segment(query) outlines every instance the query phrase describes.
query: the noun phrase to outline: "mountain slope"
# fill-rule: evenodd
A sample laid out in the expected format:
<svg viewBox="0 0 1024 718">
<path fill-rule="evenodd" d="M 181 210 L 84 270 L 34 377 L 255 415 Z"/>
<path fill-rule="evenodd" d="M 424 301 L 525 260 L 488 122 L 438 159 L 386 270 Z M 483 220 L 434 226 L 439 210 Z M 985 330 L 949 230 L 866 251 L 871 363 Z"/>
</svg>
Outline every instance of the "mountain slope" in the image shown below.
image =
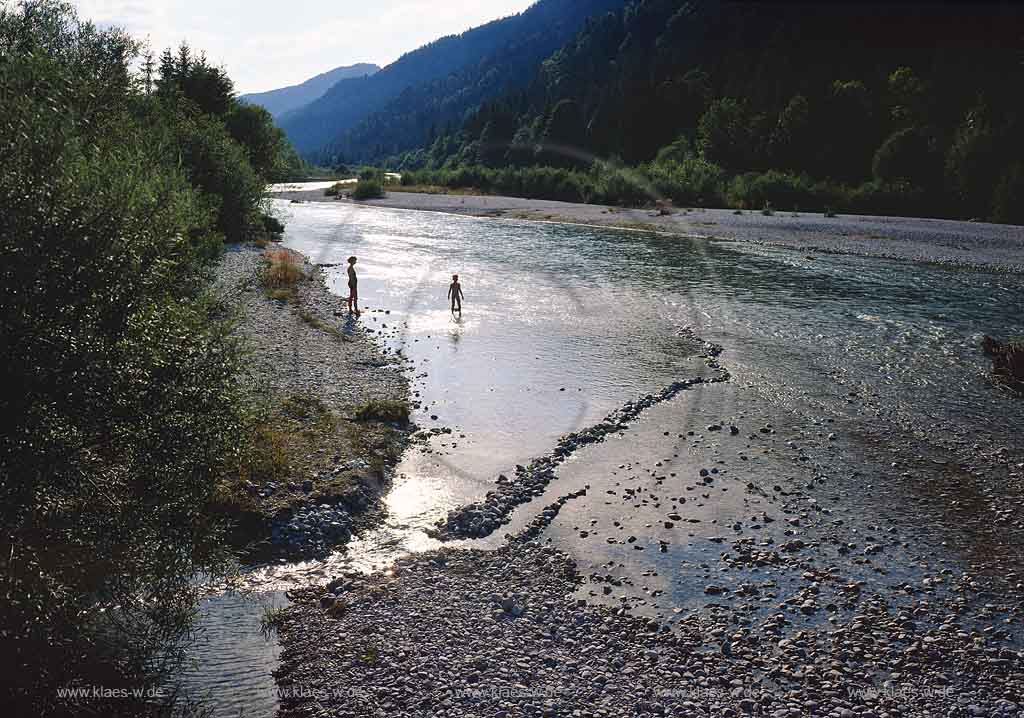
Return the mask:
<svg viewBox="0 0 1024 718">
<path fill-rule="evenodd" d="M 766 200 L 784 206 L 852 207 L 857 211 L 988 218 L 1024 223 L 1024 110 L 1018 89 L 1024 84 L 1024 12 L 1013 2 L 940 4 L 910 2 L 758 3 L 717 0 L 636 0 L 620 11 L 595 17 L 569 42 L 543 62 L 532 80 L 514 92 L 484 102 L 459 127 L 441 128 L 430 144 L 390 160 L 389 165 L 406 170 L 448 168 L 418 181 L 443 184 L 450 168 L 478 164 L 492 167 L 548 165 L 570 170 L 590 168 L 590 158 L 609 158 L 642 168 L 661 193 L 683 204 L 710 197 L 748 207 L 763 207 Z M 645 198 L 613 176 L 605 185 L 597 165 L 598 185 L 586 194 L 631 202 Z M 471 176 L 452 170 L 452 181 Z"/>
<path fill-rule="evenodd" d="M 516 34 L 491 51 L 445 76 L 408 88 L 378 111 L 371 114 L 326 147 L 327 152 L 348 161 L 377 161 L 423 145 L 431 133 L 451 123 L 457 123 L 484 101 L 514 90 L 530 81 L 542 61 L 572 38 L 590 17 L 622 7 L 622 0 L 581 0 L 539 3 L 520 16 Z"/>
<path fill-rule="evenodd" d="M 534 36 L 548 25 L 567 26 L 575 23 L 577 29 L 586 17 L 599 9 L 621 5 L 619 0 L 540 0 L 522 13 L 494 21 L 457 35 L 446 36 L 405 55 L 373 76 L 339 81 L 321 98 L 281 119 L 282 126 L 297 149 L 308 157 L 313 155 L 371 114 L 381 109 L 405 90 L 446 77 L 520 42 L 523 37 Z"/>
<path fill-rule="evenodd" d="M 359 63 L 354 65 L 338 67 L 309 79 L 300 84 L 263 92 L 244 95 L 239 98 L 244 103 L 263 106 L 276 119 L 309 103 L 321 97 L 334 85 L 342 80 L 373 75 L 381 69 L 377 65 L 370 63 Z"/>
</svg>

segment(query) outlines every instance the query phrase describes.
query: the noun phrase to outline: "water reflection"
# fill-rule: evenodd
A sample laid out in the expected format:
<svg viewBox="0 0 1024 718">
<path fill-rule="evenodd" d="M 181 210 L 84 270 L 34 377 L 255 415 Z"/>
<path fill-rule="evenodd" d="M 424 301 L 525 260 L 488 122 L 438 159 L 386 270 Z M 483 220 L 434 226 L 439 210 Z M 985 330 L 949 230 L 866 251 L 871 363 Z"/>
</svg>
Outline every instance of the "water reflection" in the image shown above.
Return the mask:
<svg viewBox="0 0 1024 718">
<path fill-rule="evenodd" d="M 402 553 L 437 546 L 422 530 L 449 509 L 486 493 L 496 475 L 548 452 L 560 435 L 595 423 L 625 402 L 703 370 L 698 348 L 683 329 L 724 345 L 737 386 L 751 388 L 799 412 L 836 415 L 876 412 L 877 421 L 927 428 L 940 436 L 942 426 L 965 423 L 985 426 L 993 438 L 1019 451 L 1024 408 L 991 387 L 978 345 L 981 334 L 1024 334 L 1023 277 L 828 254 L 808 254 L 753 245 L 561 225 L 489 220 L 344 205 L 276 203 L 288 222 L 285 243 L 321 263 L 340 264 L 351 254 L 359 255 L 362 324 L 413 362 L 414 390 L 424 403 L 414 418 L 423 428 L 450 428 L 430 440 L 430 452 L 408 451 L 398 468 L 385 523 L 326 561 L 260 568 L 252 578 L 269 590 L 320 579 L 346 567 L 379 567 Z M 673 427 L 721 418 L 737 407 L 690 402 L 680 404 L 671 417 Z M 457 267 L 469 301 L 464 316 L 452 315 L 444 294 L 453 267 Z M 327 269 L 329 285 L 337 295 L 347 293 L 342 269 Z M 356 320 L 344 318 L 341 325 L 350 330 Z"/>
</svg>

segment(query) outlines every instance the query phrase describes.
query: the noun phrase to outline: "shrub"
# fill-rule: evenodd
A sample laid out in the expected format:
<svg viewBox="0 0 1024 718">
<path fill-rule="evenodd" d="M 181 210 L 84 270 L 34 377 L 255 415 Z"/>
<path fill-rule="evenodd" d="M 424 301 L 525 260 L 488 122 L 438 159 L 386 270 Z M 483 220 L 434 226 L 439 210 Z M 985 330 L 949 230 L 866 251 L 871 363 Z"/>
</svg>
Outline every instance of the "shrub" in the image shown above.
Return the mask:
<svg viewBox="0 0 1024 718">
<path fill-rule="evenodd" d="M 259 205 L 262 198 L 263 184 L 250 164 L 247 153 L 228 133 L 222 122 L 212 117 L 177 112 L 178 116 L 172 126 L 173 143 L 179 148 L 185 170 L 191 182 L 204 192 L 207 205 L 215 212 L 218 227 L 228 242 L 240 242 L 246 240 L 253 229 L 259 226 Z"/>
<path fill-rule="evenodd" d="M 357 421 L 375 421 L 403 423 L 409 421 L 410 409 L 408 402 L 396 400 L 371 400 L 358 407 L 353 415 Z"/>
<path fill-rule="evenodd" d="M 279 295 L 272 298 L 285 298 L 291 296 L 297 283 L 303 276 L 302 269 L 296 256 L 293 252 L 285 249 L 273 249 L 263 252 L 263 265 L 260 272 L 260 278 L 264 287 L 272 292 L 278 291 Z M 280 294 L 281 289 L 285 294 Z"/>
<path fill-rule="evenodd" d="M 729 187 L 729 196 L 732 203 L 740 207 L 762 207 L 769 203 L 775 206 L 817 206 L 813 183 L 809 177 L 770 170 L 764 173 L 747 173 L 734 178 Z"/>
<path fill-rule="evenodd" d="M 643 168 L 644 172 L 648 175 L 656 192 L 662 196 L 669 197 L 677 206 L 688 205 L 723 205 L 723 188 L 725 181 L 725 173 L 718 165 L 698 157 L 690 156 L 680 161 L 659 161 Z"/>
<path fill-rule="evenodd" d="M 288 613 L 286 608 L 280 607 L 273 608 L 271 607 L 266 607 L 260 621 L 260 629 L 262 634 L 267 637 L 278 631 L 284 626 Z"/>
<path fill-rule="evenodd" d="M 272 235 L 279 235 L 284 233 L 285 225 L 279 219 L 269 214 L 264 213 L 262 216 L 263 229 L 268 233 Z"/>
<path fill-rule="evenodd" d="M 352 199 L 361 200 L 381 198 L 385 196 L 382 184 L 376 179 L 360 179 L 357 183 L 351 195 Z"/>
<path fill-rule="evenodd" d="M 0 44 L 16 36 L 0 63 L 0 144 L 3 148 L 0 297 L 2 411 L 9 421 L 0 439 L 0 520 L 6 533 L 0 560 L 0 623 L 4 702 L 10 715 L 138 715 L 146 708 L 129 699 L 76 705 L 57 697 L 57 688 L 73 684 L 123 688 L 149 684 L 151 660 L 172 658 L 190 623 L 197 596 L 195 574 L 224 567 L 223 528 L 202 508 L 212 499 L 221 473 L 233 462 L 244 420 L 239 351 L 214 302 L 204 295 L 204 260 L 218 244 L 210 193 L 191 187 L 177 148 L 131 94 L 129 68 L 136 46 L 118 32 L 80 25 L 67 3 L 35 2 L 0 10 Z"/>
<path fill-rule="evenodd" d="M 914 216 L 926 213 L 926 197 L 922 189 L 905 182 L 886 183 L 875 180 L 861 185 L 851 192 L 849 202 L 852 209 L 857 212 L 869 214 Z"/>
</svg>

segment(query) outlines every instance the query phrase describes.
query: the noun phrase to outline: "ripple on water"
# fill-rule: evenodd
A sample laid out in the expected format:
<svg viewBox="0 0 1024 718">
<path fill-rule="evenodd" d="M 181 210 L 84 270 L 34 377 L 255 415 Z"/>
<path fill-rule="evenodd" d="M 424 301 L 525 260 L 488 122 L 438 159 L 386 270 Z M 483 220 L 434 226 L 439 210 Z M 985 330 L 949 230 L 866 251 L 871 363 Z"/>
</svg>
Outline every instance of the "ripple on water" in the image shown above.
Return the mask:
<svg viewBox="0 0 1024 718">
<path fill-rule="evenodd" d="M 251 581 L 276 590 L 306 583 L 351 567 L 369 570 L 403 553 L 436 546 L 422 531 L 447 510 L 483 495 L 496 475 L 549 452 L 561 435 L 592 424 L 627 401 L 697 373 L 699 349 L 681 333 L 685 327 L 723 346 L 736 382 L 797 411 L 849 415 L 873 410 L 877 419 L 906 427 L 939 427 L 1003 416 L 1002 424 L 985 426 L 999 440 L 1019 451 L 1024 408 L 992 388 L 977 344 L 982 334 L 1024 334 L 1024 277 L 833 254 L 806 257 L 791 251 L 734 242 L 688 239 L 565 225 L 475 219 L 450 215 L 320 203 L 274 204 L 288 222 L 284 243 L 321 263 L 342 263 L 352 253 L 359 257 L 361 303 L 363 324 L 412 361 L 415 390 L 423 404 L 413 418 L 425 428 L 448 426 L 453 433 L 431 439 L 432 453 L 406 452 L 389 499 L 390 519 L 325 561 L 265 567 L 252 572 Z M 202 676 L 231 707 L 269 686 L 275 650 L 257 634 L 259 610 L 221 598 L 207 605 L 204 619 L 219 642 L 233 645 L 218 656 L 209 642 Z M 459 273 L 466 296 L 462 318 L 451 316 L 445 296 L 451 273 Z M 347 293 L 342 273 L 328 269 L 329 285 L 337 295 Z"/>
</svg>

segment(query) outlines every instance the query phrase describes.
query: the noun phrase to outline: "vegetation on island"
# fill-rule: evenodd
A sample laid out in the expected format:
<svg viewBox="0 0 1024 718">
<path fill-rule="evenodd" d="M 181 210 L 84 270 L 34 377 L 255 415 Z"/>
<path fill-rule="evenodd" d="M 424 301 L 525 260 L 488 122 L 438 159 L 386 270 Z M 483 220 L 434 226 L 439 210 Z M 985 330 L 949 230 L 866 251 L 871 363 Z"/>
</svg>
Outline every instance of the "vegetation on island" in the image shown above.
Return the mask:
<svg viewBox="0 0 1024 718">
<path fill-rule="evenodd" d="M 241 378 L 244 362 L 223 308 L 209 292 L 209 266 L 225 243 L 264 237 L 283 229 L 263 208 L 264 185 L 289 173 L 298 160 L 264 109 L 236 103 L 230 78 L 185 46 L 154 59 L 131 35 L 82 21 L 69 4 L 55 0 L 29 0 L 0 7 L 0 249 L 0 329 L 3 339 L 3 412 L 9 424 L 0 441 L 0 575 L 3 691 L 6 709 L 13 715 L 138 715 L 166 708 L 166 694 L 130 692 L 158 689 L 161 667 L 173 665 L 196 608 L 196 573 L 216 572 L 228 566 L 223 524 L 212 509 L 219 477 L 239 473 L 254 426 Z M 78 688 L 88 692 L 78 699 L 60 692 Z M 92 686 L 103 686 L 104 696 L 89 695 Z"/>
<path fill-rule="evenodd" d="M 1019 47 L 1019 13 L 1010 5 L 829 4 L 769 4 L 675 0 L 638 0 L 590 18 L 576 36 L 525 74 L 507 78 L 503 90 L 473 95 L 479 79 L 468 69 L 444 82 L 410 88 L 397 103 L 366 117 L 351 136 L 364 139 L 326 145 L 330 162 L 370 161 L 403 173 L 403 183 L 478 190 L 519 196 L 634 206 L 667 199 L 679 206 L 703 205 L 759 210 L 769 203 L 779 211 L 852 212 L 933 216 L 1024 223 L 1024 113 L 1018 96 L 1024 73 Z M 476 108 L 463 118 L 449 115 L 450 97 L 478 97 Z"/>
</svg>

